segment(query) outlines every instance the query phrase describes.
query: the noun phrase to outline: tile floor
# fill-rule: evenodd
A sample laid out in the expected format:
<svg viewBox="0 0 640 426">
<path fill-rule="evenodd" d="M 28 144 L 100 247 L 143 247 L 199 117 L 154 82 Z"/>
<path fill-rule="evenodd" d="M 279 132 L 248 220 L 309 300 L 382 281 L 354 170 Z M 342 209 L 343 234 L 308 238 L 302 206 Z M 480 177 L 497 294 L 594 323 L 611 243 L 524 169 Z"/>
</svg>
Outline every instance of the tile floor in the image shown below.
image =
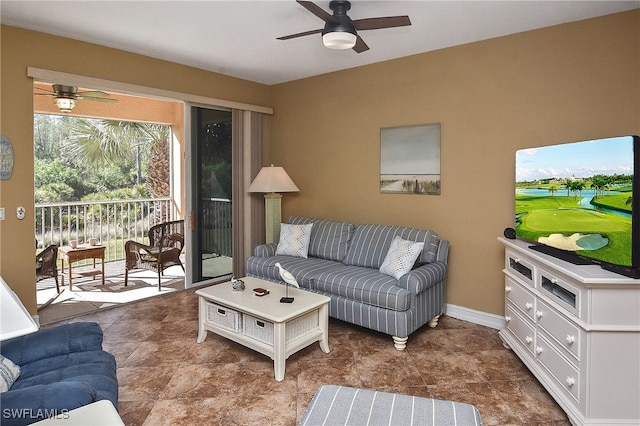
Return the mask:
<svg viewBox="0 0 640 426">
<path fill-rule="evenodd" d="M 330 319 L 330 354 L 323 353 L 317 343 L 293 355 L 287 360 L 285 381 L 275 382 L 272 361 L 267 357 L 210 333 L 204 343 L 197 344 L 197 297 L 192 289 L 169 294 L 69 319 L 64 322 L 87 320 L 99 322 L 105 332 L 104 347 L 117 358 L 119 386 L 119 411 L 126 425 L 296 425 L 318 387 L 328 383 L 382 390 L 433 398 L 455 400 L 474 404 L 479 408 L 485 425 L 570 425 L 566 415 L 513 353 L 503 347 L 496 330 L 445 316 L 435 329 L 424 327 L 411 335 L 405 352 L 395 351 L 389 336 Z"/>
</svg>

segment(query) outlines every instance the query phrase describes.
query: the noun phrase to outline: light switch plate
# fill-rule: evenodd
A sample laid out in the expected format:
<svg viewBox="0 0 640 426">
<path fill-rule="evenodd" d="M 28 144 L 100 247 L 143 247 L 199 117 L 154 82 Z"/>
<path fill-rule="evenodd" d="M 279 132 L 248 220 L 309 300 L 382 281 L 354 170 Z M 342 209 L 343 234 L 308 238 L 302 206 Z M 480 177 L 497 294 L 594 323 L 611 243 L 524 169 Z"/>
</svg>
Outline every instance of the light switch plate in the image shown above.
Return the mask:
<svg viewBox="0 0 640 426">
<path fill-rule="evenodd" d="M 5 220 L 5 210 L 4 208 L 0 208 L 0 220 Z"/>
</svg>

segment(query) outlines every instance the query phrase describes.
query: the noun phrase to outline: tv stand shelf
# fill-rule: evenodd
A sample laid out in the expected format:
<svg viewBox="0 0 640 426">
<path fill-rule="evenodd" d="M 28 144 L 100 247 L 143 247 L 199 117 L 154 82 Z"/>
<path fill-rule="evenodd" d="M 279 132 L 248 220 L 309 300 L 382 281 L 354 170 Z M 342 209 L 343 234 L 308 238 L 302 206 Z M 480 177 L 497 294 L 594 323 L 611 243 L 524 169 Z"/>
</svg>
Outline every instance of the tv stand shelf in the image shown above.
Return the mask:
<svg viewBox="0 0 640 426">
<path fill-rule="evenodd" d="M 532 250 L 527 242 L 498 238 L 505 247 L 505 328 L 498 332 L 505 345 L 513 350 L 564 410 L 574 425 L 640 425 L 640 318 L 640 280 L 629 278 L 607 271 L 596 265 L 575 265 Z"/>
</svg>

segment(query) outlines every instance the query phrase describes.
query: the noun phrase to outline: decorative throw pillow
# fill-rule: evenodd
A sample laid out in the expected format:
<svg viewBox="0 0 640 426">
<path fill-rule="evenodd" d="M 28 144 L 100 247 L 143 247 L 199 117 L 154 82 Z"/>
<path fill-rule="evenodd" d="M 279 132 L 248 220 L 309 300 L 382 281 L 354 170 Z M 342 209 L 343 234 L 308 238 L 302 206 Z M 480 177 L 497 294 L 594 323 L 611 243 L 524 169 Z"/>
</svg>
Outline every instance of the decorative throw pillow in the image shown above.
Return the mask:
<svg viewBox="0 0 640 426">
<path fill-rule="evenodd" d="M 0 392 L 5 392 L 9 390 L 20 374 L 20 367 L 16 365 L 10 360 L 4 356 L 0 355 Z"/>
<path fill-rule="evenodd" d="M 276 255 L 287 255 L 305 258 L 307 259 L 312 227 L 313 223 L 301 225 L 281 224 L 280 237 L 276 250 Z"/>
<path fill-rule="evenodd" d="M 405 240 L 398 236 L 396 236 L 392 241 L 386 256 L 380 268 L 380 272 L 391 276 L 398 279 L 410 271 L 423 248 L 424 244 L 423 242 L 416 242 Z"/>
</svg>

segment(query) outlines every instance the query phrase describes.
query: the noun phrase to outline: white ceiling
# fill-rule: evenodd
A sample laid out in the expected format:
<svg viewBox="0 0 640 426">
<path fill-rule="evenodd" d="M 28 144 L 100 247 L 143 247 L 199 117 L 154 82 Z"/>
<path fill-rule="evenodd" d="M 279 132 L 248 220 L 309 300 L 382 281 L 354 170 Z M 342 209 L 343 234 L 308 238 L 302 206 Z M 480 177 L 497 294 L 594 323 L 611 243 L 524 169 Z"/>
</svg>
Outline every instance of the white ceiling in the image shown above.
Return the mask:
<svg viewBox="0 0 640 426">
<path fill-rule="evenodd" d="M 0 20 L 4 24 L 30 29 L 124 50 L 266 84 L 274 84 L 491 38 L 632 9 L 640 7 L 640 0 L 628 1 L 415 1 L 353 1 L 349 16 L 354 19 L 408 14 L 413 24 L 407 27 L 359 32 L 371 50 L 358 54 L 351 50 L 339 51 L 323 48 L 320 34 L 284 41 L 276 40 L 281 36 L 323 27 L 323 22 L 293 0 L 173 1 L 111 1 L 90 0 L 60 1 L 0 0 Z M 316 1 L 318 5 L 329 12 L 329 1 Z"/>
</svg>

